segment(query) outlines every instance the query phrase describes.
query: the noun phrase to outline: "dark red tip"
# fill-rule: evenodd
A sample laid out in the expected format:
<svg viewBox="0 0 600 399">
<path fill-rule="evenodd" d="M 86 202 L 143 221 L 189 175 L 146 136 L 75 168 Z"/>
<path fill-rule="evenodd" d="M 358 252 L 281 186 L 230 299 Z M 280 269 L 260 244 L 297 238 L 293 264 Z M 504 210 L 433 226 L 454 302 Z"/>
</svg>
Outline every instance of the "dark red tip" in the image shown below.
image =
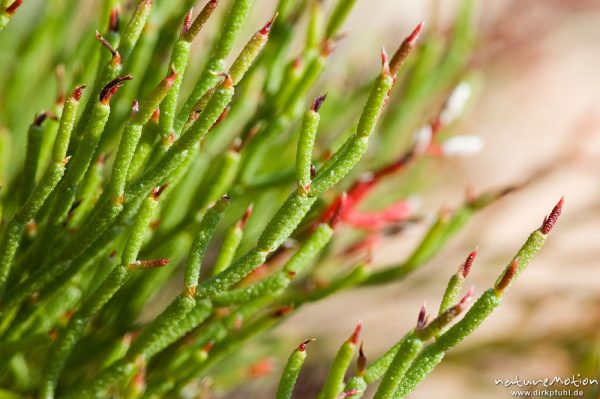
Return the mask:
<svg viewBox="0 0 600 399">
<path fill-rule="evenodd" d="M 169 185 L 169 183 L 165 183 L 159 187 L 155 187 L 152 192 L 151 194 L 153 199 L 156 200 L 160 197 L 162 193 L 166 190 Z"/>
<path fill-rule="evenodd" d="M 250 204 L 244 213 L 242 217 L 239 222 L 238 227 L 242 229 L 246 226 L 248 220 L 252 213 L 253 209 L 253 204 Z"/>
<path fill-rule="evenodd" d="M 134 78 L 130 75 L 125 75 L 116 78 L 105 86 L 100 93 L 99 100 L 104 104 L 109 104 L 110 100 L 118 90 L 122 86 L 125 81 L 131 80 Z"/>
<path fill-rule="evenodd" d="M 515 258 L 507 269 L 502 277 L 498 282 L 494 288 L 496 292 L 500 294 L 507 288 L 514 277 L 518 269 L 519 263 L 519 259 Z"/>
<path fill-rule="evenodd" d="M 82 85 L 75 88 L 72 94 L 72 97 L 77 101 L 79 101 L 81 99 L 84 89 L 88 86 L 86 85 Z"/>
<path fill-rule="evenodd" d="M 418 331 L 423 330 L 423 329 L 426 325 L 428 320 L 428 318 L 426 310 L 426 305 L 424 302 L 419 312 L 418 319 L 416 328 Z"/>
<path fill-rule="evenodd" d="M 259 32 L 260 34 L 264 35 L 268 35 L 274 22 L 278 15 L 278 13 L 275 13 L 273 16 L 264 26 Z"/>
<path fill-rule="evenodd" d="M 276 318 L 279 318 L 284 316 L 288 314 L 294 310 L 294 307 L 291 305 L 285 305 L 287 306 L 282 306 L 275 310 L 274 314 L 272 315 Z"/>
<path fill-rule="evenodd" d="M 109 31 L 114 32 L 118 32 L 120 23 L 120 18 L 119 20 L 120 12 L 120 8 L 121 7 L 117 6 L 112 8 L 110 15 L 109 22 Z"/>
<path fill-rule="evenodd" d="M 315 98 L 312 105 L 311 110 L 315 112 L 319 112 L 320 109 L 327 97 L 327 93 L 324 94 Z"/>
<path fill-rule="evenodd" d="M 23 1 L 24 0 L 16 0 L 5 9 L 5 13 L 9 15 L 13 15 L 21 5 Z"/>
<path fill-rule="evenodd" d="M 542 226 L 539 228 L 542 234 L 546 235 L 552 230 L 558 219 L 561 214 L 564 201 L 564 195 L 555 206 L 552 210 L 549 216 L 545 217 Z"/>
<path fill-rule="evenodd" d="M 193 12 L 193 8 L 190 8 L 190 9 L 186 15 L 181 31 L 181 35 L 183 35 L 188 32 L 192 24 Z"/>
<path fill-rule="evenodd" d="M 475 249 L 475 250 L 470 253 L 469 254 L 466 259 L 464 263 L 462 264 L 460 269 L 463 277 L 466 278 L 468 275 L 475 259 L 478 253 L 478 248 Z"/>
<path fill-rule="evenodd" d="M 406 41 L 413 45 L 416 41 L 421 33 L 424 25 L 424 21 L 421 21 L 416 27 L 411 34 L 407 37 Z"/>
<path fill-rule="evenodd" d="M 367 364 L 367 360 L 365 354 L 364 356 L 363 343 L 362 341 L 361 344 L 359 348 L 359 355 L 357 361 L 357 370 L 359 375 L 363 375 L 365 372 Z"/>
<path fill-rule="evenodd" d="M 317 340 L 313 338 L 314 339 L 310 339 L 303 342 L 298 346 L 298 350 L 301 352 L 302 352 L 306 351 L 307 345 L 311 342 Z"/>
<path fill-rule="evenodd" d="M 348 341 L 353 344 L 355 345 L 358 343 L 360 336 L 360 335 L 362 328 L 362 323 L 358 323 L 354 330 L 352 334 L 349 338 Z"/>
<path fill-rule="evenodd" d="M 50 119 L 55 118 L 53 113 L 49 111 L 45 111 L 36 115 L 33 124 L 39 127 L 43 124 L 44 121 L 50 118 Z"/>
</svg>

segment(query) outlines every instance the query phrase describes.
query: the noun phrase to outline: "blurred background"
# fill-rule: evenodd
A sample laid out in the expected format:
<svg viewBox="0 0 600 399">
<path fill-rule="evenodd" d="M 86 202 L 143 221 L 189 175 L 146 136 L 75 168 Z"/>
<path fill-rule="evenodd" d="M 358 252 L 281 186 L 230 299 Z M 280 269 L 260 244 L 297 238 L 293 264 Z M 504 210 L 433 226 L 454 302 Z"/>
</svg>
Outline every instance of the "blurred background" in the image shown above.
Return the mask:
<svg viewBox="0 0 600 399">
<path fill-rule="evenodd" d="M 274 337 L 318 338 L 310 349 L 313 368 L 304 374 L 305 385 L 322 381 L 327 370 L 317 364 L 323 357 L 332 359 L 339 344 L 361 320 L 366 357 L 373 360 L 414 325 L 419 307 L 424 300 L 434 309 L 450 275 L 472 249 L 479 245 L 479 254 L 469 278 L 478 293 L 486 289 L 523 241 L 562 195 L 567 199 L 564 212 L 555 233 L 501 306 L 470 339 L 458 346 L 410 398 L 509 398 L 509 388 L 494 386 L 494 379 L 541 378 L 577 374 L 598 378 L 600 343 L 600 163 L 600 74 L 600 1 L 539 0 L 535 1 L 499 0 L 478 3 L 477 16 L 478 45 L 471 64 L 481 86 L 465 118 L 456 129 L 462 134 L 478 134 L 486 141 L 483 150 L 474 156 L 433 163 L 438 176 L 422 198 L 422 210 L 433 213 L 442 206 L 454 206 L 460 203 L 468 186 L 477 192 L 519 181 L 527 176 L 544 171 L 532 184 L 481 211 L 434 260 L 401 282 L 351 291 L 305 308 L 274 332 Z M 433 23 L 446 30 L 453 19 L 458 1 L 359 0 L 347 25 L 346 36 L 335 51 L 331 70 L 349 63 L 355 70 L 375 69 L 378 48 L 402 38 L 420 21 L 425 19 L 425 29 Z M 421 237 L 426 226 L 419 226 L 385 243 L 374 252 L 375 264 L 388 264 L 404 259 Z M 304 397 L 312 397 L 308 388 Z"/>
</svg>

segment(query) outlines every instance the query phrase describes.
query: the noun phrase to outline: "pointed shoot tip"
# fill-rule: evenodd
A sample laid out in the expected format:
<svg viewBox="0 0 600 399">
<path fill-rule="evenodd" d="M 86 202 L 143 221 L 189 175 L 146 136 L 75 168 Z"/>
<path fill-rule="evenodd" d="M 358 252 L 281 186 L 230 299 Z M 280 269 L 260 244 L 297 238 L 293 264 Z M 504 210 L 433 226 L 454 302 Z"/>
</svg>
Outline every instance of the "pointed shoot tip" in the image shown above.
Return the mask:
<svg viewBox="0 0 600 399">
<path fill-rule="evenodd" d="M 358 343 L 360 336 L 360 335 L 362 328 L 362 322 L 359 322 L 355 328 L 351 336 L 349 337 L 348 342 L 349 342 L 355 345 Z"/>
<path fill-rule="evenodd" d="M 305 341 L 301 343 L 298 347 L 298 351 L 303 352 L 305 352 L 308 344 L 311 342 L 316 341 L 316 339 L 314 338 L 306 340 Z"/>
<path fill-rule="evenodd" d="M 319 112 L 320 109 L 327 97 L 327 93 L 324 93 L 324 94 L 315 98 L 311 107 L 311 110 L 314 112 Z"/>
<path fill-rule="evenodd" d="M 23 0 L 16 0 L 5 9 L 5 13 L 9 15 L 13 15 L 22 4 Z"/>
<path fill-rule="evenodd" d="M 553 228 L 561 214 L 564 201 L 564 195 L 554 207 L 549 215 L 545 217 L 542 225 L 540 228 L 540 232 L 545 235 L 549 234 Z"/>
<path fill-rule="evenodd" d="M 273 24 L 278 15 L 278 12 L 276 12 L 272 17 L 264 26 L 259 32 L 259 33 L 263 35 L 267 35 L 269 34 Z"/>
<path fill-rule="evenodd" d="M 465 261 L 461 266 L 461 270 L 463 278 L 467 277 L 470 271 L 476 257 L 478 253 L 478 247 L 468 255 Z"/>
</svg>

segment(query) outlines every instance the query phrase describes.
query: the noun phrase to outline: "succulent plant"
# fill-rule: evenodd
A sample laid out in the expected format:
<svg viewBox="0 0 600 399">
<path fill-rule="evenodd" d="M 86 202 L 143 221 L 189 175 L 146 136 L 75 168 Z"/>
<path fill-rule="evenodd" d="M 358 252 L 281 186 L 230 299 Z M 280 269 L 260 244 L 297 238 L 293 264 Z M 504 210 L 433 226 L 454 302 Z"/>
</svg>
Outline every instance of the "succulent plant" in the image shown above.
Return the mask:
<svg viewBox="0 0 600 399">
<path fill-rule="evenodd" d="M 280 0 L 275 11 L 250 35 L 245 34 L 253 7 L 252 0 L 207 1 L 196 14 L 193 1 L 140 0 L 121 6 L 114 0 L 82 2 L 76 0 L 2 1 L 0 48 L 4 81 L 0 83 L 0 153 L 3 221 L 0 254 L 0 375 L 1 397 L 177 397 L 203 394 L 199 382 L 219 366 L 225 370 L 247 342 L 278 324 L 301 306 L 352 288 L 400 280 L 432 259 L 476 212 L 528 182 L 469 197 L 462 206 L 441 211 L 415 249 L 402 264 L 371 268 L 370 255 L 380 241 L 423 221 L 409 196 L 424 186 L 422 180 L 411 171 L 431 157 L 445 158 L 479 149 L 477 138 L 453 135 L 452 128 L 470 97 L 469 59 L 474 40 L 472 1 L 463 1 L 450 36 L 418 23 L 392 54 L 373 52 L 372 65 L 381 57 L 380 71 L 370 78 L 358 77 L 351 88 L 323 76 L 354 1 L 337 0 L 328 14 L 320 0 Z M 367 386 L 380 381 L 374 398 L 403 398 L 443 359 L 445 353 L 466 338 L 498 306 L 505 291 L 537 254 L 561 212 L 562 199 L 513 258 L 494 286 L 482 294 L 460 320 L 449 326 L 475 294 L 472 289 L 461 299 L 462 287 L 477 253 L 473 252 L 450 279 L 437 316 L 430 323 L 423 307 L 416 327 L 370 365 L 360 348 L 356 376 L 345 378 L 359 344 L 360 325 L 338 350 L 319 398 L 361 398 Z M 294 350 L 283 371 L 276 398 L 290 398 L 306 356 L 308 340 Z M 156 304 L 156 298 L 167 289 L 178 290 L 168 305 Z M 395 185 L 394 193 L 382 195 L 382 183 Z M 83 15 L 90 4 L 99 25 Z M 53 68 L 57 71 L 57 84 L 47 77 Z M 231 54 L 245 41 L 237 56 Z M 407 133 L 417 131 L 412 141 Z"/>
</svg>

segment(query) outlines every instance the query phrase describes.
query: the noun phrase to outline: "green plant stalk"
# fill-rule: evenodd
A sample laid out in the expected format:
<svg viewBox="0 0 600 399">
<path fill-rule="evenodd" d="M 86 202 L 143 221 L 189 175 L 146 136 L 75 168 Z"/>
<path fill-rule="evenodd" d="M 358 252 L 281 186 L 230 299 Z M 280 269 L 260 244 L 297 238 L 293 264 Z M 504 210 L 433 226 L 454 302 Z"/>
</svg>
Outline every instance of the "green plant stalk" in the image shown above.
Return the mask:
<svg viewBox="0 0 600 399">
<path fill-rule="evenodd" d="M 0 243 L 0 297 L 2 296 L 10 270 L 25 224 L 34 217 L 63 176 L 67 161 L 66 154 L 83 87 L 78 87 L 65 104 L 53 150 L 51 165 L 26 201 L 19 209 L 6 227 Z"/>
<path fill-rule="evenodd" d="M 73 203 L 75 199 L 76 189 L 84 177 L 89 166 L 107 121 L 110 114 L 110 101 L 124 80 L 128 80 L 130 77 L 125 76 L 114 81 L 105 87 L 95 102 L 88 125 L 88 130 L 84 140 L 78 147 L 66 171 L 63 179 L 57 189 L 55 194 L 51 200 L 53 202 L 48 218 L 51 223 L 41 234 L 41 237 L 46 237 L 45 241 L 49 245 L 51 240 L 47 239 L 61 230 L 61 225 L 66 219 Z M 48 247 L 41 250 L 47 253 Z"/>
<path fill-rule="evenodd" d="M 382 379 L 382 380 L 374 396 L 374 399 L 392 399 L 395 392 L 401 380 L 413 361 L 420 352 L 423 346 L 423 341 L 413 334 L 409 334 L 402 342 L 396 354 Z"/>
<path fill-rule="evenodd" d="M 449 309 L 456 302 L 460 295 L 465 279 L 469 272 L 477 252 L 475 251 L 470 253 L 465 262 L 461 265 L 456 273 L 451 276 L 446 289 L 443 295 L 438 314 L 440 315 Z"/>
<path fill-rule="evenodd" d="M 121 265 L 114 269 L 70 321 L 69 325 L 54 345 L 45 369 L 40 395 L 44 399 L 53 398 L 59 376 L 76 343 L 80 340 L 89 321 L 114 295 L 124 284 L 129 274 L 129 266 L 135 262 L 143 241 L 144 234 L 148 226 L 157 203 L 159 192 L 157 192 L 145 200 L 134 222 L 122 255 Z"/>
<path fill-rule="evenodd" d="M 333 361 L 325 383 L 318 397 L 320 399 L 336 399 L 343 389 L 344 385 L 343 383 L 346 372 L 351 362 L 355 352 L 361 327 L 360 323 L 351 337 L 342 344 Z"/>
<path fill-rule="evenodd" d="M 74 212 L 68 223 L 69 228 L 78 228 L 91 211 L 98 200 L 103 190 L 102 186 L 103 180 L 103 175 L 105 168 L 105 160 L 104 156 L 100 156 L 97 160 L 94 165 L 89 168 L 81 184 L 78 194 L 79 198 L 81 198 L 81 202 Z"/>
<path fill-rule="evenodd" d="M 266 278 L 250 286 L 242 288 L 227 291 L 213 297 L 213 303 L 217 306 L 227 306 L 235 304 L 242 304 L 258 298 L 279 295 L 304 268 L 313 261 L 330 240 L 333 234 L 333 230 L 328 224 L 321 224 L 316 229 L 312 235 L 308 238 L 284 266 L 281 270 Z"/>
<path fill-rule="evenodd" d="M 223 84 L 210 99 L 202 114 L 186 131 L 182 136 L 160 159 L 156 164 L 127 186 L 124 197 L 133 199 L 133 205 L 128 208 L 135 210 L 135 198 L 143 195 L 176 170 L 178 166 L 186 159 L 187 152 L 209 131 L 232 98 L 234 90 L 231 78 L 226 76 Z M 116 236 L 119 229 L 113 229 L 111 234 L 103 235 L 106 229 L 117 217 L 120 212 L 119 206 L 120 202 L 105 201 L 96 207 L 95 215 L 91 215 L 73 240 L 78 245 L 67 248 L 59 258 L 64 258 L 57 261 L 64 267 L 68 267 L 68 261 L 74 258 L 101 236 L 106 242 L 110 242 L 112 236 Z M 59 274 L 52 270 L 42 276 L 37 276 L 35 285 L 39 288 L 52 282 Z M 25 292 L 33 292 L 30 288 L 19 290 L 18 298 L 14 301 L 21 300 L 26 297 Z M 70 268 L 69 274 L 77 273 L 77 268 Z M 26 288 L 33 285 L 25 284 Z M 79 261 L 80 266 L 84 263 Z"/>
<path fill-rule="evenodd" d="M 432 344 L 427 347 L 414 361 L 395 394 L 394 398 L 402 398 L 409 394 L 441 361 L 445 353 L 454 347 L 472 333 L 491 314 L 494 309 L 500 305 L 503 294 L 539 252 L 546 239 L 548 231 L 544 234 L 540 228 L 531 233 L 527 240 L 517 253 L 513 261 L 509 264 L 496 283 L 495 287 L 484 292 L 462 319 L 444 333 Z M 518 268 L 514 267 L 518 264 Z"/>
<path fill-rule="evenodd" d="M 301 128 L 297 147 L 296 160 L 296 176 L 299 186 L 305 188 L 309 188 L 311 180 L 312 158 L 312 154 L 317 131 L 320 118 L 318 112 L 318 106 L 314 103 L 310 110 L 305 113 Z M 317 104 L 318 100 L 314 100 Z"/>
<path fill-rule="evenodd" d="M 36 184 L 36 178 L 40 164 L 40 156 L 44 130 L 42 124 L 49 115 L 46 112 L 36 116 L 34 121 L 30 126 L 27 137 L 27 147 L 23 172 L 21 191 L 22 203 L 28 198 Z"/>
<path fill-rule="evenodd" d="M 191 45 L 217 6 L 217 0 L 210 0 L 203 8 L 193 22 L 191 22 L 191 12 L 186 19 L 179 38 L 173 46 L 170 64 L 177 74 L 177 77 L 172 88 L 167 95 L 160 106 L 161 112 L 161 117 L 159 123 L 160 129 L 160 133 L 159 137 L 163 142 L 168 143 L 168 138 L 171 133 L 175 134 L 174 125 L 177 103 L 184 74 L 186 70 L 190 52 Z"/>
<path fill-rule="evenodd" d="M 293 391 L 295 385 L 307 355 L 306 351 L 306 347 L 309 341 L 305 341 L 296 348 L 289 357 L 281 377 L 276 394 L 276 399 L 291 399 Z"/>
<path fill-rule="evenodd" d="M 322 42 L 323 38 L 324 16 L 322 1 L 316 0 L 312 0 L 309 6 L 309 22 L 307 28 L 307 35 L 306 39 L 305 52 L 310 53 L 316 52 L 320 43 Z"/>
<path fill-rule="evenodd" d="M 314 84 L 324 70 L 330 54 L 329 50 L 325 49 L 312 61 L 289 91 L 287 97 L 282 93 L 278 97 L 279 100 L 275 106 L 279 113 L 271 122 L 252 139 L 244 151 L 239 179 L 243 184 L 248 184 L 258 167 L 261 160 L 261 156 L 270 142 L 281 133 L 285 131 L 289 126 L 293 117 L 293 113 L 297 105 Z"/>
<path fill-rule="evenodd" d="M 74 137 L 74 148 L 78 148 L 81 135 L 90 128 L 93 124 L 86 124 L 93 109 L 94 105 L 93 99 L 100 94 L 101 88 L 116 78 L 122 71 L 124 66 L 130 57 L 142 33 L 153 6 L 154 0 L 140 0 L 122 34 L 118 35 L 119 41 L 119 45 L 116 52 L 108 63 L 102 68 L 98 68 L 96 80 L 90 101 L 88 101 L 82 115 L 82 119 L 78 125 Z"/>
<path fill-rule="evenodd" d="M 177 78 L 177 72 L 173 70 L 150 94 L 148 98 L 140 103 L 135 102 L 130 120 L 125 127 L 113 165 L 109 187 L 109 194 L 114 201 L 124 196 L 129 169 L 137 146 L 141 136 L 143 127 L 150 119 L 155 110 L 172 88 Z"/>
<path fill-rule="evenodd" d="M 127 185 L 124 196 L 125 200 L 131 203 L 133 210 L 136 199 L 149 192 L 152 188 L 165 181 L 171 173 L 173 173 L 184 159 L 187 153 L 210 129 L 232 97 L 235 89 L 227 82 L 217 90 L 201 116 L 180 139 L 176 141 L 157 163 L 133 182 Z M 72 259 L 79 255 L 100 236 L 114 221 L 121 211 L 113 201 L 106 200 L 101 204 L 97 205 L 95 214 L 90 216 L 73 239 L 73 246 L 66 248 L 58 258 L 65 260 Z"/>
<path fill-rule="evenodd" d="M 202 98 L 218 81 L 218 76 L 216 75 L 225 71 L 225 60 L 228 56 L 233 48 L 236 39 L 239 35 L 242 27 L 247 17 L 250 8 L 252 4 L 252 0 L 235 0 L 230 9 L 227 17 L 221 31 L 219 39 L 214 49 L 211 53 L 211 58 L 207 63 L 201 75 L 192 92 L 177 114 L 175 122 L 175 130 L 181 129 L 188 118 L 198 100 Z"/>
<path fill-rule="evenodd" d="M 242 240 L 244 233 L 243 223 L 238 222 L 229 228 L 226 233 L 213 268 L 212 275 L 216 275 L 229 267 L 234 259 L 238 248 Z"/>
<path fill-rule="evenodd" d="M 338 0 L 335 7 L 332 12 L 327 23 L 326 32 L 326 36 L 330 38 L 335 36 L 342 25 L 355 4 L 357 0 Z"/>
<path fill-rule="evenodd" d="M 199 279 L 201 264 L 210 240 L 213 236 L 223 213 L 227 208 L 231 202 L 230 198 L 225 196 L 219 200 L 216 204 L 207 211 L 200 223 L 199 231 L 192 245 L 190 252 L 190 256 L 185 270 L 184 283 L 186 291 L 191 293 L 195 292 Z"/>
</svg>

